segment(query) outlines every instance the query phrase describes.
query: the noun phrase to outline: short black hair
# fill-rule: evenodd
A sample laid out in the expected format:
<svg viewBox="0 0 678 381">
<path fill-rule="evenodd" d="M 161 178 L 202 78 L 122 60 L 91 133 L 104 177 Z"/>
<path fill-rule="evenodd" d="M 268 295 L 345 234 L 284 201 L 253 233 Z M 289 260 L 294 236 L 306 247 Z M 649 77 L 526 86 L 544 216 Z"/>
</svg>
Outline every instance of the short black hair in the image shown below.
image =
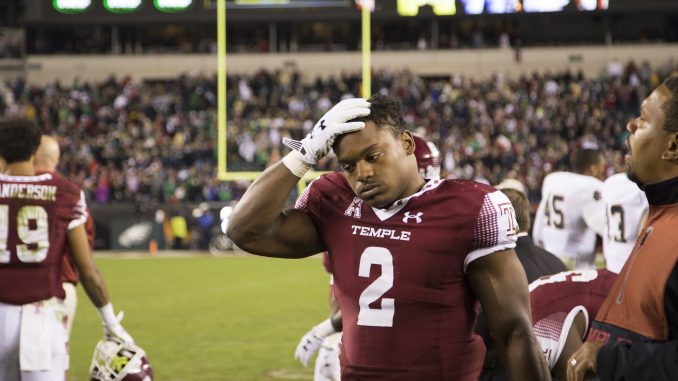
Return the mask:
<svg viewBox="0 0 678 381">
<path fill-rule="evenodd" d="M 528 232 L 531 226 L 530 213 L 530 204 L 527 196 L 523 193 L 513 189 L 502 189 L 501 191 L 505 194 L 511 203 L 515 211 L 516 222 L 518 223 L 519 231 L 522 232 Z"/>
<path fill-rule="evenodd" d="M 678 75 L 672 75 L 667 78 L 663 83 L 671 92 L 671 97 L 665 102 L 663 106 L 663 110 L 665 114 L 665 118 L 664 129 L 671 132 L 678 132 Z"/>
<path fill-rule="evenodd" d="M 380 126 L 386 125 L 392 128 L 395 135 L 407 130 L 405 120 L 404 120 L 400 101 L 394 97 L 380 94 L 373 94 L 368 100 L 370 103 L 370 114 L 364 117 L 359 118 L 355 120 L 367 122 L 370 121 Z"/>
<path fill-rule="evenodd" d="M 576 151 L 573 156 L 572 161 L 573 168 L 576 173 L 582 174 L 586 172 L 591 166 L 600 164 L 601 153 L 599 150 L 588 148 L 581 148 Z"/>
<path fill-rule="evenodd" d="M 380 127 L 389 127 L 396 138 L 401 133 L 407 130 L 406 123 L 403 117 L 400 101 L 394 97 L 380 94 L 373 94 L 368 100 L 370 103 L 370 114 L 364 117 L 357 118 L 351 121 L 362 121 L 366 123 L 371 121 Z M 343 134 L 335 140 L 332 147 L 336 154 L 339 143 L 343 139 Z"/>
<path fill-rule="evenodd" d="M 24 118 L 10 117 L 4 117 L 0 119 L 0 156 L 5 160 L 7 164 L 30 160 L 32 156 L 37 150 L 40 144 L 42 132 L 36 124 L 29 120 Z"/>
</svg>

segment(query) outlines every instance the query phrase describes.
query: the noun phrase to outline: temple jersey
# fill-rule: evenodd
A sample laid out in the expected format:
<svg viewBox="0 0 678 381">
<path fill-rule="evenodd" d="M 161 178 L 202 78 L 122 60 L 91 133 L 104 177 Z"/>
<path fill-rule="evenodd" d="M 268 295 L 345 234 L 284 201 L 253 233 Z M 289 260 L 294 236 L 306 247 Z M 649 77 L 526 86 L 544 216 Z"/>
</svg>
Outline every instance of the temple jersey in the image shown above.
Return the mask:
<svg viewBox="0 0 678 381">
<path fill-rule="evenodd" d="M 607 223 L 607 230 L 603 237 L 603 254 L 605 258 L 607 268 L 614 273 L 619 273 L 633 248 L 640 230 L 643 217 L 649 210 L 649 204 L 644 192 L 623 173 L 618 173 L 605 180 L 602 190 L 602 194 L 606 209 Z"/>
<path fill-rule="evenodd" d="M 334 279 L 334 291 L 343 315 L 343 334 L 341 350 L 342 380 L 476 380 L 482 368 L 485 352 L 483 341 L 474 331 L 477 315 L 478 301 L 465 279 L 466 267 L 474 260 L 493 253 L 515 247 L 517 225 L 511 204 L 504 194 L 488 186 L 471 181 L 432 179 L 416 194 L 396 202 L 388 209 L 373 209 L 355 195 L 342 174 L 332 172 L 312 182 L 298 201 L 296 207 L 305 211 L 315 224 L 328 250 Z"/>
<path fill-rule="evenodd" d="M 64 298 L 61 275 L 62 256 L 67 242 L 67 232 L 85 223 L 87 219 L 86 205 L 84 196 L 79 187 L 68 181 L 49 174 L 21 177 L 0 175 L 0 303 L 21 305 L 43 300 L 53 297 Z"/>
<path fill-rule="evenodd" d="M 604 204 L 602 198 L 602 181 L 593 177 L 567 172 L 555 172 L 545 176 L 542 187 L 542 199 L 536 212 L 533 230 L 533 238 L 536 244 L 553 253 L 567 263 L 569 258 L 575 260 L 575 268 L 579 269 L 594 268 L 596 235 L 603 235 L 605 230 L 605 219 Z"/>
<path fill-rule="evenodd" d="M 550 368 L 553 369 L 562 352 L 568 334 L 577 313 L 582 312 L 586 319 L 586 332 L 590 327 L 591 321 L 596 315 L 618 275 L 605 269 L 601 270 L 579 270 L 564 272 L 539 278 L 529 285 L 532 314 L 533 330 L 545 356 Z"/>
<path fill-rule="evenodd" d="M 79 275 L 76 267 L 74 263 L 70 252 L 70 248 L 67 244 L 64 249 L 64 253 L 62 257 L 61 274 L 63 282 L 71 283 L 75 285 L 79 282 Z M 94 251 L 95 228 L 95 224 L 91 214 L 87 209 L 87 220 L 85 224 L 85 228 L 87 236 L 87 240 L 91 251 Z M 40 175 L 44 173 L 49 173 L 55 177 L 60 177 L 57 173 L 51 172 L 38 172 L 35 174 Z M 62 177 L 66 182 L 70 182 L 77 187 L 78 185 Z"/>
</svg>

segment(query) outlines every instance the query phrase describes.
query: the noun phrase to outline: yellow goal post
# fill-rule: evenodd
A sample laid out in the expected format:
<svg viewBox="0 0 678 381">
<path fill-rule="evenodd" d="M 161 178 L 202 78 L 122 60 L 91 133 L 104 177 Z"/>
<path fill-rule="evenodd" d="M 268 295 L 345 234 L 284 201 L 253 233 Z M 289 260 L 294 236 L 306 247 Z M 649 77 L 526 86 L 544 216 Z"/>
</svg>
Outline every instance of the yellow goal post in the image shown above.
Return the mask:
<svg viewBox="0 0 678 381">
<path fill-rule="evenodd" d="M 217 151 L 218 157 L 217 178 L 222 181 L 254 180 L 263 172 L 228 171 L 227 162 L 227 142 L 228 136 L 226 96 L 226 79 L 227 71 L 226 58 L 227 54 L 226 43 L 226 0 L 217 0 L 217 127 Z M 361 91 L 363 97 L 368 98 L 371 93 L 371 41 L 370 36 L 371 14 L 369 6 L 363 6 L 361 12 L 362 36 L 362 82 Z M 298 186 L 300 194 L 309 182 L 326 172 L 316 171 L 309 171 Z"/>
</svg>

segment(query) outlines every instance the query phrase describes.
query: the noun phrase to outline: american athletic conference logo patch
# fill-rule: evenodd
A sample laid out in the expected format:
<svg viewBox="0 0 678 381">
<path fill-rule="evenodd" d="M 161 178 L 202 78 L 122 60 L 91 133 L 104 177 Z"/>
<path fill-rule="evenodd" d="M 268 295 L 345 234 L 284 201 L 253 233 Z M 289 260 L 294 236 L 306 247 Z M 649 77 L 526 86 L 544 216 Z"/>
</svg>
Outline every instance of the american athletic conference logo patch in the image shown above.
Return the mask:
<svg viewBox="0 0 678 381">
<path fill-rule="evenodd" d="M 361 218 L 361 212 L 363 200 L 355 196 L 353 200 L 345 212 L 345 215 L 359 219 Z"/>
</svg>

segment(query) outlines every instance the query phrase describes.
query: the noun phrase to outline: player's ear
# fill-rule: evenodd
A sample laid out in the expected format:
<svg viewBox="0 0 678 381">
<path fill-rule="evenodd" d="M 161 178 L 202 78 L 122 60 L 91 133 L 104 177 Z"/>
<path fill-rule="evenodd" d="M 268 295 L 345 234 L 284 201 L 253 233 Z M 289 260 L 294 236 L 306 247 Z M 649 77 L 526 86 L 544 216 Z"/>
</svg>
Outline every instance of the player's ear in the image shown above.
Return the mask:
<svg viewBox="0 0 678 381">
<path fill-rule="evenodd" d="M 406 130 L 400 133 L 400 140 L 403 145 L 403 147 L 408 155 L 413 154 L 414 154 L 415 148 L 415 143 L 414 139 L 412 135 L 409 131 Z"/>
<path fill-rule="evenodd" d="M 666 148 L 662 154 L 661 158 L 674 164 L 678 164 L 678 132 L 671 132 L 668 137 Z"/>
</svg>

